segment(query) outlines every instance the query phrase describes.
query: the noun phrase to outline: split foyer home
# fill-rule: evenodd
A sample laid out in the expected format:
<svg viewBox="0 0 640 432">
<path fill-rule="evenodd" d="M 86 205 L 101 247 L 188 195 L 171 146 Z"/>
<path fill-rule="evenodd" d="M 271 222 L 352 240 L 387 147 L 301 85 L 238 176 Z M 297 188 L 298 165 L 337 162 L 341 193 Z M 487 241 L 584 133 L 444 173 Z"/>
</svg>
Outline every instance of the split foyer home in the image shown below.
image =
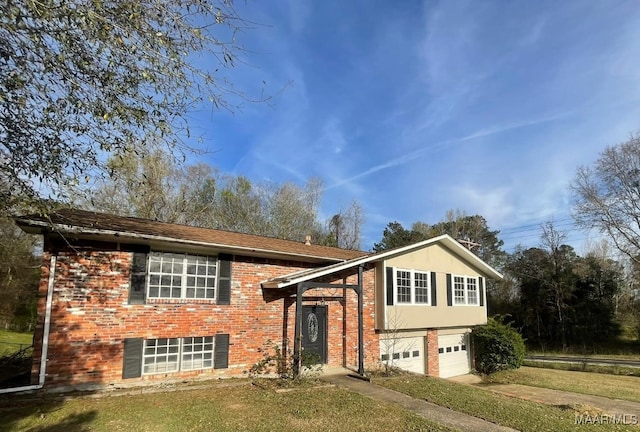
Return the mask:
<svg viewBox="0 0 640 432">
<path fill-rule="evenodd" d="M 299 364 L 304 361 L 351 368 L 362 374 L 365 370 L 390 365 L 418 373 L 444 377 L 469 373 L 471 366 L 469 332 L 473 326 L 486 323 L 486 282 L 503 276 L 447 235 L 375 254 L 272 238 L 78 210 L 62 210 L 48 216 L 23 216 L 14 219 L 25 232 L 44 235 L 44 248 L 31 386 L 24 389 L 67 390 L 135 386 L 169 381 L 241 376 L 260 360 L 269 343 L 278 345 Z"/>
</svg>

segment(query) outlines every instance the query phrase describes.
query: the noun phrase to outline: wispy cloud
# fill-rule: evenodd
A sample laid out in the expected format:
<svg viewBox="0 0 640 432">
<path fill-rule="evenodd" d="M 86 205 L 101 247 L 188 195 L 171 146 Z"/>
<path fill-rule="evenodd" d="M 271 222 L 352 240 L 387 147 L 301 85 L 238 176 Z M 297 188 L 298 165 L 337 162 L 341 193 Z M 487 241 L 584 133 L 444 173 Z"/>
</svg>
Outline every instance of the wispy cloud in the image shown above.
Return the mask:
<svg viewBox="0 0 640 432">
<path fill-rule="evenodd" d="M 428 145 L 398 157 L 390 159 L 386 162 L 376 165 L 355 175 L 340 180 L 330 185 L 327 189 L 331 189 L 376 173 L 388 169 L 403 165 L 425 156 L 445 149 L 453 145 L 477 139 L 500 134 L 507 131 L 552 122 L 561 119 L 569 113 L 562 113 L 529 120 L 518 121 L 483 129 L 462 137 L 443 141 Z"/>
<path fill-rule="evenodd" d="M 221 150 L 211 158 L 223 171 L 232 170 L 253 178 L 303 182 L 313 175 L 326 181 L 325 215 L 356 198 L 367 211 L 366 235 L 373 241 L 390 220 L 436 222 L 449 207 L 483 213 L 491 224 L 519 223 L 569 211 L 566 186 L 578 164 L 590 164 L 605 145 L 618 143 L 640 128 L 640 74 L 640 10 L 635 2 L 587 3 L 582 1 L 511 3 L 498 1 L 412 2 L 393 9 L 381 0 L 366 0 L 314 2 L 303 0 L 277 6 L 257 4 L 244 8 L 267 28 L 257 30 L 254 43 L 249 39 L 245 45 L 260 54 L 250 57 L 258 73 L 240 77 L 244 80 L 266 75 L 268 83 L 294 82 L 276 101 L 273 108 L 252 108 L 234 117 L 216 116 L 211 129 Z"/>
</svg>

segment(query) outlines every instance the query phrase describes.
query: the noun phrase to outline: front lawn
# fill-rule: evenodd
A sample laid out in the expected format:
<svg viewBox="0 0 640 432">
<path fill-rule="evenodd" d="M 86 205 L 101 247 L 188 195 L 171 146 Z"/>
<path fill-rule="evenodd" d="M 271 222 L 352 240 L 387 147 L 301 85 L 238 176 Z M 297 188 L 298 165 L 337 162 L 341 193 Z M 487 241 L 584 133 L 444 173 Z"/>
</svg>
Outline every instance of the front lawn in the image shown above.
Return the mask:
<svg viewBox="0 0 640 432">
<path fill-rule="evenodd" d="M 225 382 L 206 389 L 127 396 L 109 396 L 101 398 L 79 398 L 67 401 L 40 401 L 16 403 L 13 407 L 0 407 L 0 431 L 45 431 L 49 432 L 106 431 L 271 431 L 277 430 L 288 431 L 445 431 L 449 430 L 393 405 L 383 403 L 334 387 L 294 389 L 284 393 L 278 393 L 271 389 L 251 385 L 229 386 Z"/>
<path fill-rule="evenodd" d="M 30 346 L 32 343 L 33 337 L 33 333 L 23 333 L 0 330 L 0 357 L 2 357 L 13 354 L 23 348 Z"/>
<path fill-rule="evenodd" d="M 525 367 L 516 370 L 499 372 L 486 379 L 489 383 L 520 384 L 586 394 L 629 400 L 635 402 L 640 401 L 640 377 L 630 376 L 608 375 L 594 373 Z"/>
<path fill-rule="evenodd" d="M 510 397 L 498 394 L 476 387 L 452 382 L 437 378 L 410 376 L 399 376 L 390 378 L 381 378 L 374 380 L 376 384 L 407 394 L 413 397 L 421 399 L 484 419 L 505 426 L 526 432 L 551 431 L 555 432 L 574 431 L 584 431 L 586 427 L 590 430 L 624 431 L 629 429 L 636 430 L 636 426 L 607 424 L 585 425 L 576 424 L 576 414 L 581 414 L 568 407 L 564 408 L 556 407 Z"/>
</svg>

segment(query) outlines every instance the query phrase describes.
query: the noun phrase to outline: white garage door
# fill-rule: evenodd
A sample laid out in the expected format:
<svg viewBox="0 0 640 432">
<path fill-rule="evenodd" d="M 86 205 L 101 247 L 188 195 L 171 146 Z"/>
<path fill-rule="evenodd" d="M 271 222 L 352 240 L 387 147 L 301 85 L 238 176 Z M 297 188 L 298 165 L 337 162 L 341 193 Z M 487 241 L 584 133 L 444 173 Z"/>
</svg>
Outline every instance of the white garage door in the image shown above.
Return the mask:
<svg viewBox="0 0 640 432">
<path fill-rule="evenodd" d="M 468 333 L 461 333 L 457 334 L 438 336 L 439 367 L 440 377 L 444 378 L 467 374 L 470 373 L 470 353 L 468 341 Z"/>
<path fill-rule="evenodd" d="M 383 366 L 388 365 L 404 370 L 421 374 L 425 374 L 424 337 L 398 338 L 397 337 L 384 340 L 380 339 L 380 344 L 381 362 Z"/>
</svg>

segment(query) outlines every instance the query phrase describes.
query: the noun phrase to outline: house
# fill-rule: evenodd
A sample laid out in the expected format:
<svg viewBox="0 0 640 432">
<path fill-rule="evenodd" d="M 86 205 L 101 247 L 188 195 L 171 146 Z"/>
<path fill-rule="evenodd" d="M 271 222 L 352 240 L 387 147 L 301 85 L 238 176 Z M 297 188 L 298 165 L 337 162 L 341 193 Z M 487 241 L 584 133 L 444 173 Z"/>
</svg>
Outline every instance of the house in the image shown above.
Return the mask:
<svg viewBox="0 0 640 432">
<path fill-rule="evenodd" d="M 447 235 L 381 253 L 367 253 L 305 243 L 77 210 L 62 210 L 48 216 L 21 216 L 14 219 L 24 231 L 44 235 L 44 248 L 31 386 L 22 389 L 68 390 L 136 386 L 176 380 L 188 380 L 241 376 L 262 357 L 266 342 L 271 341 L 298 360 L 306 358 L 324 364 L 356 368 L 360 372 L 388 364 L 419 373 L 445 377 L 468 373 L 471 367 L 468 334 L 472 326 L 486 323 L 486 279 L 501 279 L 501 275 Z"/>
</svg>

